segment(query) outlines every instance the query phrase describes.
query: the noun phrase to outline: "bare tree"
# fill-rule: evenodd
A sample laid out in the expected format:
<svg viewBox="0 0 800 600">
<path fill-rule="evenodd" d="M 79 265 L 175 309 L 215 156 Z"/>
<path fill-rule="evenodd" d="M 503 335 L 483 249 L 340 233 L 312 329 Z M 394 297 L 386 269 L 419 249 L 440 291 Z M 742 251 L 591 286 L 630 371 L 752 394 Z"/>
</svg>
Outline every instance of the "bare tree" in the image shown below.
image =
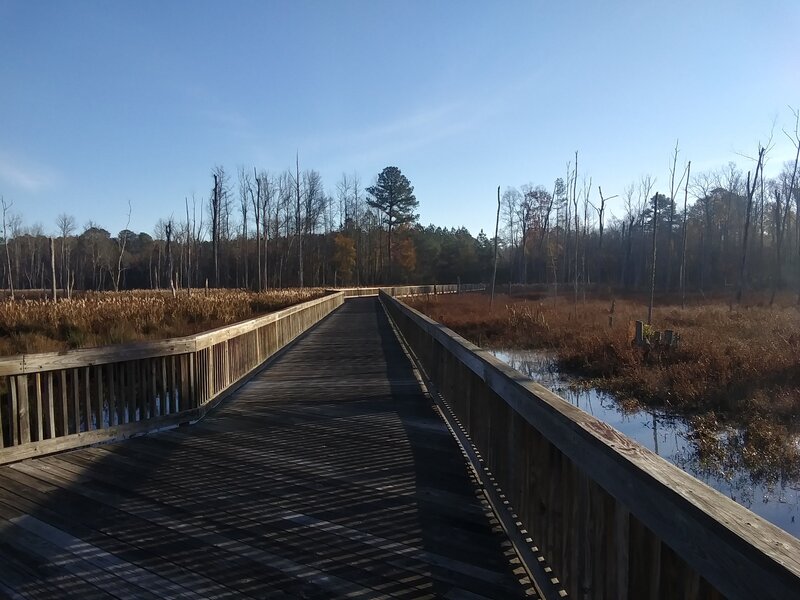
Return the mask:
<svg viewBox="0 0 800 600">
<path fill-rule="evenodd" d="M 239 244 L 241 257 L 244 265 L 244 288 L 250 289 L 249 276 L 248 243 L 248 225 L 249 197 L 252 196 L 252 182 L 250 179 L 249 171 L 242 167 L 239 170 L 239 191 L 240 209 L 242 220 L 242 231 Z"/>
<path fill-rule="evenodd" d="M 600 265 L 598 272 L 598 277 L 601 281 L 605 279 L 605 274 L 603 268 L 604 262 L 602 254 L 603 246 L 604 222 L 607 201 L 618 197 L 618 195 L 604 197 L 602 191 L 601 186 L 598 186 L 598 190 L 600 198 L 600 202 L 599 207 L 592 204 L 592 208 L 597 212 L 598 218 L 598 222 L 599 236 L 597 253 L 596 258 L 596 263 Z"/>
<path fill-rule="evenodd" d="M 72 281 L 70 265 L 70 255 L 71 245 L 68 239 L 74 232 L 76 227 L 76 223 L 74 217 L 63 213 L 57 217 L 56 224 L 61 237 L 61 288 L 66 291 L 67 297 L 71 297 L 71 285 Z"/>
<path fill-rule="evenodd" d="M 800 109 L 796 109 L 789 107 L 794 117 L 794 130 L 790 133 L 784 129 L 784 133 L 794 146 L 795 150 L 795 156 L 792 168 L 790 182 L 788 187 L 786 199 L 787 211 L 793 197 L 796 199 L 796 223 L 798 234 L 798 240 L 797 247 L 800 259 L 800 194 L 796 194 L 796 181 L 798 170 L 798 163 L 800 159 Z M 800 288 L 798 292 L 797 302 L 800 306 Z M 800 260 L 798 260 L 798 269 L 800 269 Z M 800 276 L 797 283 L 800 287 Z"/>
<path fill-rule="evenodd" d="M 187 295 L 191 297 L 192 289 L 192 263 L 194 246 L 196 238 L 195 228 L 196 224 L 195 199 L 193 195 L 192 214 L 190 219 L 188 197 L 185 197 L 185 206 L 186 222 L 185 233 L 186 259 L 186 267 L 185 271 Z"/>
<path fill-rule="evenodd" d="M 575 162 L 572 180 L 572 201 L 574 210 L 575 230 L 574 267 L 574 307 L 577 314 L 578 295 L 579 285 L 578 281 L 579 237 L 578 199 L 577 190 L 578 166 L 578 152 L 576 149 L 575 156 Z"/>
<path fill-rule="evenodd" d="M 682 239 L 681 265 L 680 272 L 680 280 L 682 303 L 682 307 L 685 308 L 686 302 L 686 259 L 688 232 L 687 223 L 688 210 L 687 209 L 689 180 L 690 182 L 691 161 L 687 162 L 684 195 L 683 220 Z"/>
<path fill-rule="evenodd" d="M 55 243 L 53 237 L 50 237 L 49 240 L 51 267 L 52 298 L 54 303 L 57 302 L 57 281 L 56 274 L 55 247 Z"/>
<path fill-rule="evenodd" d="M 304 288 L 303 265 L 303 222 L 301 210 L 301 182 L 299 168 L 299 151 L 296 155 L 296 170 L 294 178 L 296 206 L 295 207 L 296 212 L 295 215 L 296 225 L 295 232 L 298 242 L 298 269 L 299 287 Z"/>
<path fill-rule="evenodd" d="M 169 277 L 170 288 L 172 292 L 173 297 L 177 296 L 176 282 L 174 275 L 174 266 L 172 248 L 172 238 L 174 227 L 174 220 L 172 214 L 164 226 L 166 246 L 167 266 Z"/>
<path fill-rule="evenodd" d="M 742 246 L 742 251 L 736 297 L 736 302 L 740 303 L 742 297 L 746 264 L 748 244 L 748 239 L 754 194 L 757 184 L 760 172 L 763 166 L 764 156 L 767 149 L 759 145 L 757 162 L 755 172 L 751 180 L 751 174 L 748 170 L 746 184 L 747 202 L 745 226 L 744 230 Z"/>
<path fill-rule="evenodd" d="M 253 172 L 253 179 L 255 183 L 255 193 L 253 187 L 253 181 L 248 181 L 247 190 L 252 205 L 255 223 L 256 239 L 257 276 L 256 278 L 257 290 L 261 292 L 263 288 L 262 283 L 261 254 L 261 232 L 260 228 L 261 220 L 261 181 L 258 175 L 255 166 Z"/>
<path fill-rule="evenodd" d="M 622 223 L 622 237 L 625 244 L 625 248 L 620 275 L 620 285 L 624 287 L 628 279 L 628 271 L 632 253 L 633 235 L 633 228 L 638 218 L 634 200 L 635 192 L 635 184 L 631 183 L 628 187 L 625 188 L 624 195 L 625 216 Z"/>
<path fill-rule="evenodd" d="M 651 253 L 652 261 L 651 268 L 650 297 L 649 301 L 647 323 L 652 325 L 652 316 L 654 301 L 656 270 L 657 245 L 658 193 L 653 199 L 653 216 L 652 249 Z M 654 185 L 655 181 L 649 174 L 641 178 L 640 185 L 640 196 L 646 200 L 650 197 L 650 193 Z"/>
<path fill-rule="evenodd" d="M 11 300 L 14 300 L 14 289 L 12 265 L 10 253 L 8 232 L 7 229 L 7 218 L 8 212 L 13 205 L 13 202 L 7 203 L 4 198 L 5 197 L 0 196 L 0 203 L 2 206 L 3 232 L 3 239 L 6 253 L 8 286 Z"/>
<path fill-rule="evenodd" d="M 131 204 L 129 199 L 128 201 L 128 210 L 126 224 L 123 230 L 117 238 L 118 254 L 117 267 L 113 282 L 115 291 L 119 291 L 120 280 L 123 268 L 122 266 L 124 255 L 128 240 L 128 229 L 130 225 L 131 211 Z"/>
<path fill-rule="evenodd" d="M 700 268 L 698 289 L 702 295 L 705 289 L 706 279 L 706 272 L 711 263 L 710 256 L 708 249 L 711 245 L 712 220 L 714 212 L 711 192 L 715 184 L 713 175 L 709 172 L 702 172 L 696 175 L 692 183 L 693 194 L 702 207 L 703 217 L 703 224 L 700 235 Z"/>
<path fill-rule="evenodd" d="M 264 287 L 268 287 L 269 283 L 269 242 L 270 238 L 269 231 L 269 224 L 275 190 L 273 180 L 267 173 L 262 171 L 259 180 L 258 191 L 260 195 L 260 203 L 263 226 L 263 244 L 264 248 L 263 271 L 263 283 Z M 275 220 L 277 229 L 278 225 L 277 206 Z M 278 237 L 276 232 L 276 239 Z"/>
<path fill-rule="evenodd" d="M 219 274 L 219 265 L 220 243 L 222 225 L 226 191 L 226 175 L 223 167 L 219 166 L 214 168 L 212 175 L 214 180 L 214 184 L 210 201 L 210 206 L 212 246 L 214 274 L 214 283 L 215 287 L 219 287 L 220 283 Z"/>
<path fill-rule="evenodd" d="M 669 207 L 668 230 L 667 264 L 666 269 L 666 291 L 669 292 L 671 287 L 672 261 L 674 250 L 674 225 L 675 193 L 680 188 L 685 177 L 687 177 L 687 167 L 684 167 L 681 177 L 676 184 L 675 177 L 676 179 L 677 160 L 679 152 L 679 147 L 677 139 L 673 154 L 673 160 L 670 169 L 670 198 Z"/>
<path fill-rule="evenodd" d="M 500 191 L 500 186 L 497 187 L 497 205 L 496 226 L 494 240 L 494 246 L 493 269 L 490 303 L 490 311 L 492 311 L 495 292 L 496 277 L 497 269 L 497 256 L 498 244 L 499 224 L 501 204 Z"/>
</svg>

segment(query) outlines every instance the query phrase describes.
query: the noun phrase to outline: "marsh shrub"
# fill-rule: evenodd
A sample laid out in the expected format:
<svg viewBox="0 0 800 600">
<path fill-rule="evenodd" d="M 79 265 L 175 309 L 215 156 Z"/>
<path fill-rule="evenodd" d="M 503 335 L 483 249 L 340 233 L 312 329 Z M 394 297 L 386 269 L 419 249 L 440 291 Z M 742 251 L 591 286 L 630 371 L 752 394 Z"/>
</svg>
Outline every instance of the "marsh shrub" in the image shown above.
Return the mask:
<svg viewBox="0 0 800 600">
<path fill-rule="evenodd" d="M 494 348 L 548 349 L 556 353 L 561 368 L 593 379 L 596 386 L 624 397 L 690 412 L 699 413 L 715 410 L 725 417 L 738 413 L 768 413 L 788 419 L 796 418 L 800 408 L 800 312 L 793 305 L 731 307 L 727 302 L 709 302 L 685 308 L 674 306 L 658 307 L 653 325 L 656 330 L 671 329 L 680 332 L 681 340 L 677 348 L 646 351 L 633 344 L 633 323 L 646 317 L 647 309 L 645 302 L 627 299 L 589 299 L 576 303 L 566 298 L 519 298 L 502 295 L 495 298 L 494 310 L 489 313 L 487 296 L 478 294 L 413 298 L 412 305 L 473 341 Z"/>
</svg>

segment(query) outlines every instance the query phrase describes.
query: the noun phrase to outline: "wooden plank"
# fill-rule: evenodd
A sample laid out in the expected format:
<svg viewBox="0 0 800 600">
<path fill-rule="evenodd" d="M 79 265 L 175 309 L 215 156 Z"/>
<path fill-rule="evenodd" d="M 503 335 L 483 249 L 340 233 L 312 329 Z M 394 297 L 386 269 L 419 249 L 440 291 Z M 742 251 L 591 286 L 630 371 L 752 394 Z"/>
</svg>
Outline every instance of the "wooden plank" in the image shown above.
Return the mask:
<svg viewBox="0 0 800 600">
<path fill-rule="evenodd" d="M 106 373 L 108 385 L 109 427 L 115 426 L 119 424 L 116 396 L 117 396 L 116 389 L 115 373 L 117 368 L 117 364 L 106 365 Z"/>
<path fill-rule="evenodd" d="M 104 429 L 95 429 L 91 431 L 73 434 L 39 442 L 35 441 L 13 447 L 5 448 L 0 455 L 0 465 L 9 464 L 31 458 L 78 448 L 102 442 L 120 441 L 152 431 L 167 429 L 195 421 L 200 415 L 199 410 L 195 409 L 171 415 L 158 422 L 158 428 L 154 428 L 152 423 L 142 422 L 134 422 Z"/>
<path fill-rule="evenodd" d="M 97 398 L 95 403 L 97 414 L 97 428 L 102 429 L 107 427 L 104 413 L 105 401 L 104 395 L 103 374 L 104 369 L 102 365 L 98 365 L 92 368 L 96 380 Z"/>
<path fill-rule="evenodd" d="M 215 394 L 215 389 L 217 377 L 216 376 L 216 363 L 214 355 L 214 348 L 209 346 L 206 350 L 206 367 L 208 380 L 206 384 L 207 391 L 205 401 L 207 401 L 213 398 Z"/>
<path fill-rule="evenodd" d="M 229 347 L 230 340 L 225 339 L 219 347 L 221 355 L 222 385 L 219 391 L 226 388 L 229 384 L 231 379 L 231 357 Z"/>
<path fill-rule="evenodd" d="M 55 406 L 54 381 L 54 375 L 51 371 L 46 374 L 47 395 L 48 405 L 48 427 L 49 425 L 48 437 L 52 438 L 56 437 Z"/>
<path fill-rule="evenodd" d="M 177 379 L 178 358 L 174 355 L 170 357 L 171 365 L 171 381 L 170 394 L 171 410 L 168 412 L 179 412 L 178 399 L 178 392 L 179 394 Z"/>
<path fill-rule="evenodd" d="M 87 366 L 83 368 L 84 376 L 84 407 L 86 419 L 86 431 L 91 431 L 96 429 L 94 421 L 94 413 L 91 398 L 92 398 L 91 387 L 91 367 Z"/>
<path fill-rule="evenodd" d="M 67 374 L 66 370 L 62 369 L 59 372 L 59 386 L 61 402 L 61 423 L 62 427 L 60 435 L 67 435 L 70 433 L 69 422 L 68 393 Z"/>
<path fill-rule="evenodd" d="M 156 398 L 157 398 L 157 370 L 156 359 L 148 359 L 147 362 L 148 366 L 149 386 L 149 406 L 150 408 L 149 417 L 154 418 L 158 416 L 158 410 Z"/>
<path fill-rule="evenodd" d="M 5 448 L 5 432 L 4 423 L 7 419 L 4 415 L 10 403 L 11 394 L 7 387 L 10 386 L 9 378 L 6 378 L 5 384 L 8 391 L 5 395 L 0 395 L 0 449 Z M 13 439 L 9 441 L 9 445 L 13 444 Z"/>
<path fill-rule="evenodd" d="M 75 428 L 74 433 L 81 433 L 81 420 L 79 384 L 79 369 L 72 369 L 72 394 Z"/>
<path fill-rule="evenodd" d="M 181 355 L 181 396 L 179 404 L 179 409 L 185 409 L 197 407 L 194 390 L 194 353 Z"/>
<path fill-rule="evenodd" d="M 137 395 L 137 404 L 139 413 L 138 420 L 143 421 L 148 419 L 149 403 L 148 399 L 149 393 L 149 388 L 147 379 L 148 373 L 146 359 L 137 360 L 135 364 L 136 371 L 135 371 Z"/>
<path fill-rule="evenodd" d="M 141 418 L 139 412 L 141 404 L 141 382 L 138 376 L 139 372 L 139 361 L 130 361 L 126 363 L 126 389 L 130 392 L 127 398 L 127 405 L 129 417 L 128 422 L 138 422 Z"/>
<path fill-rule="evenodd" d="M 11 424 L 10 428 L 11 432 L 11 440 L 9 445 L 16 445 L 22 443 L 19 428 L 19 404 L 17 390 L 17 381 L 15 376 L 9 376 L 7 380 L 10 392 L 11 400 L 11 405 L 10 414 Z"/>
<path fill-rule="evenodd" d="M 189 337 L 139 342 L 65 351 L 22 355 L 18 357 L 0 358 L 0 374 L 31 373 L 84 367 L 100 364 L 175 354 L 194 349 L 193 335 Z"/>
<path fill-rule="evenodd" d="M 193 572 L 186 566 L 191 565 L 191 558 L 184 560 L 167 552 L 156 553 L 154 548 L 149 548 L 146 552 L 130 542 L 109 537 L 108 530 L 104 532 L 82 523 L 82 512 L 75 510 L 63 512 L 49 505 L 47 493 L 38 492 L 37 479 L 21 472 L 10 472 L 17 481 L 34 484 L 19 495 L 0 488 L 0 501 L 30 514 L 35 514 L 40 519 L 91 544 L 101 545 L 100 551 L 123 556 L 132 566 L 149 570 L 159 578 L 149 586 L 159 591 L 162 597 L 178 597 L 198 600 L 208 597 L 226 597 L 235 594 L 233 589 L 227 588 L 204 576 Z M 32 572 L 21 580 L 12 578 L 10 585 L 20 586 L 37 579 L 37 574 Z M 159 540 L 170 539 L 161 529 Z M 0 571 L 0 581 L 8 581 L 6 574 Z M 156 533 L 156 526 L 145 529 Z M 125 565 L 120 565 L 120 571 L 126 571 Z M 47 488 L 59 489 L 54 485 Z M 221 559 L 218 554 L 214 559 Z M 92 507 L 86 507 L 90 512 Z"/>
<path fill-rule="evenodd" d="M 43 409 L 43 397 L 42 390 L 41 373 L 34 373 L 34 385 L 36 413 L 35 417 L 37 434 L 37 440 L 41 440 L 44 439 L 44 425 L 45 415 Z"/>
<path fill-rule="evenodd" d="M 120 394 L 120 399 L 121 403 L 120 412 L 120 424 L 126 424 L 132 421 L 131 411 L 134 404 L 135 392 L 133 388 L 133 384 L 130 380 L 130 375 L 129 364 L 125 363 L 119 363 Z"/>
<path fill-rule="evenodd" d="M 21 374 L 25 372 L 25 355 L 17 355 L 19 356 L 6 357 L 0 360 L 0 376 L 7 376 L 17 374 Z"/>
<path fill-rule="evenodd" d="M 168 415 L 170 411 L 169 408 L 168 387 L 167 372 L 167 361 L 165 357 L 161 357 L 155 360 L 160 364 L 160 371 L 161 375 L 160 384 L 161 382 L 160 391 L 160 415 Z"/>
<path fill-rule="evenodd" d="M 30 412 L 28 393 L 28 379 L 27 375 L 19 375 L 15 377 L 18 407 L 17 405 L 17 412 L 19 420 L 19 444 L 31 443 L 31 435 Z"/>
</svg>

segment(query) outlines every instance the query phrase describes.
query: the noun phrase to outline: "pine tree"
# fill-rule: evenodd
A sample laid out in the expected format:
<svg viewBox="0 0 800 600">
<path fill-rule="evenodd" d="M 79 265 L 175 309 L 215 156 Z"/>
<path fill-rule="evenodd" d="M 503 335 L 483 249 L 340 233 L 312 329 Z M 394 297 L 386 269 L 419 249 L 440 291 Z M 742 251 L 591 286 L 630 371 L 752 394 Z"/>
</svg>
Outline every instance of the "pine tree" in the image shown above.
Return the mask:
<svg viewBox="0 0 800 600">
<path fill-rule="evenodd" d="M 392 276 L 392 232 L 398 226 L 415 222 L 420 216 L 413 211 L 418 207 L 418 202 L 413 193 L 414 189 L 408 180 L 397 167 L 388 166 L 378 175 L 376 184 L 366 189 L 372 198 L 367 198 L 367 204 L 385 214 L 388 231 L 388 269 L 390 281 Z"/>
</svg>

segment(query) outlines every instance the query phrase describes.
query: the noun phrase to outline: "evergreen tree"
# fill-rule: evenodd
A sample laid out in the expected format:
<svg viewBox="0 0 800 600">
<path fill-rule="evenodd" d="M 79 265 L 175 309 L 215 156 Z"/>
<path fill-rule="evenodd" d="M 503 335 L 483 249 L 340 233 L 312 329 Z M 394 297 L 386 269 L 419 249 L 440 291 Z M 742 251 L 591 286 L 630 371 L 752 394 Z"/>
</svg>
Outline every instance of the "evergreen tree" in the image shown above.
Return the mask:
<svg viewBox="0 0 800 600">
<path fill-rule="evenodd" d="M 367 188 L 366 190 L 371 197 L 367 199 L 367 204 L 385 214 L 388 233 L 388 258 L 389 280 L 392 276 L 392 233 L 397 226 L 414 223 L 420 216 L 414 212 L 419 203 L 413 193 L 414 189 L 408 180 L 397 167 L 388 166 L 378 175 L 376 185 Z"/>
</svg>

